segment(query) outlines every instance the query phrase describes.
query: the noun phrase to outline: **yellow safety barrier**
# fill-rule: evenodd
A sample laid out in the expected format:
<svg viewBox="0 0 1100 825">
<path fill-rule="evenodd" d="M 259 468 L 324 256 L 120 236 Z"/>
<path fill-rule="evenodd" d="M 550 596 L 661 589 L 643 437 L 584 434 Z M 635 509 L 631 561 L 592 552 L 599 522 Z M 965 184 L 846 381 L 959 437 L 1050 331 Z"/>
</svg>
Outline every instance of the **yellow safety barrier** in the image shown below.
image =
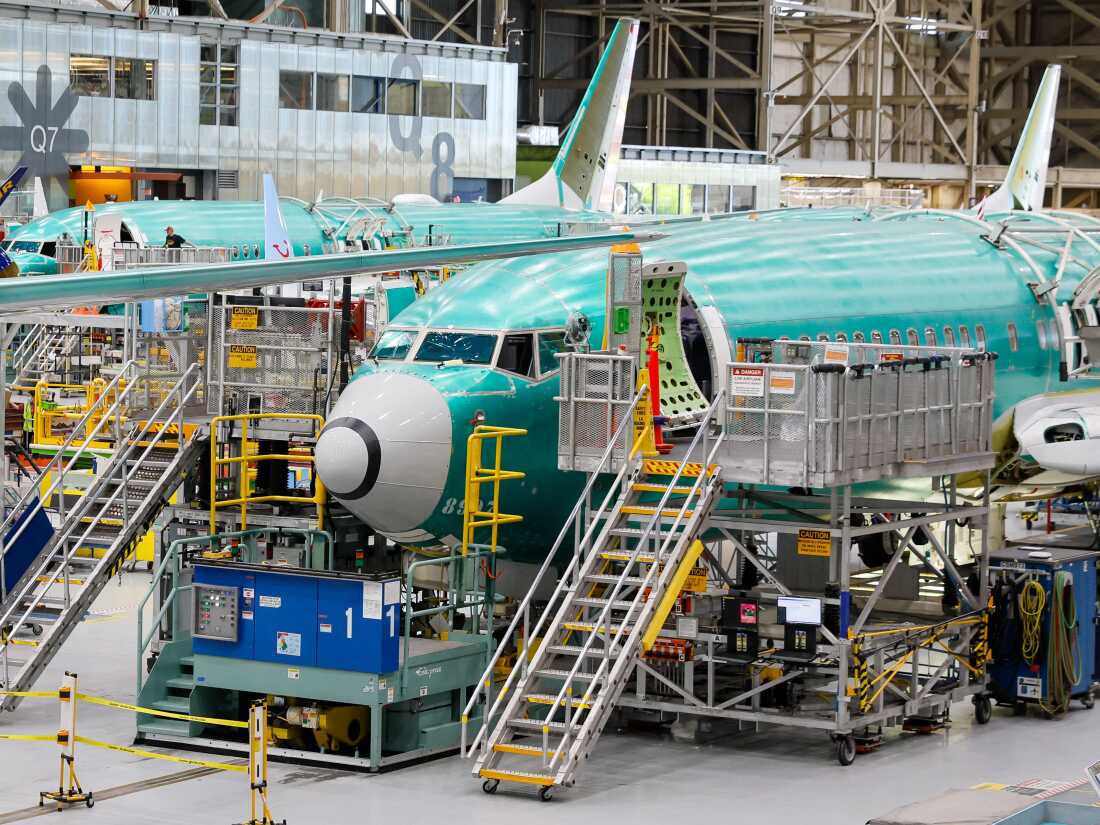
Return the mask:
<svg viewBox="0 0 1100 825">
<path fill-rule="evenodd" d="M 249 487 L 247 470 L 250 464 L 262 461 L 278 460 L 315 463 L 314 455 L 307 454 L 266 454 L 233 456 L 222 458 L 218 456 L 217 433 L 220 424 L 228 422 L 241 422 L 241 444 L 248 444 L 250 422 L 269 419 L 292 420 L 306 420 L 314 422 L 314 438 L 318 438 L 324 425 L 324 417 L 314 414 L 272 413 L 255 413 L 213 417 L 211 421 L 210 513 L 209 518 L 211 536 L 217 532 L 216 513 L 219 508 L 239 506 L 241 511 L 240 530 L 247 530 L 247 508 L 249 503 L 313 503 L 317 509 L 317 519 L 319 527 L 323 524 L 325 496 L 325 488 L 320 478 L 314 473 L 314 493 L 312 497 L 274 495 L 252 496 Z M 237 478 L 237 498 L 218 500 L 216 494 L 219 467 L 230 465 L 244 465 Z"/>
<path fill-rule="evenodd" d="M 0 741 L 56 742 L 61 750 L 57 790 L 41 791 L 38 798 L 41 806 L 47 799 L 56 803 L 58 812 L 68 805 L 84 803 L 88 808 L 94 806 L 94 793 L 81 787 L 75 771 L 75 747 L 77 743 L 92 747 L 158 760 L 223 771 L 248 774 L 249 779 L 250 819 L 242 825 L 276 825 L 270 810 L 267 794 L 268 729 L 266 700 L 256 700 L 250 707 L 248 721 L 224 719 L 184 714 L 143 707 L 78 692 L 76 674 L 67 672 L 58 691 L 0 691 L 0 696 L 16 696 L 26 698 L 57 698 L 60 706 L 60 722 L 56 735 L 24 734 L 0 734 Z M 102 741 L 79 735 L 76 731 L 77 719 L 76 708 L 79 701 L 111 708 L 170 718 L 248 730 L 249 754 L 247 763 L 212 761 L 172 755 Z"/>
<path fill-rule="evenodd" d="M 523 516 L 500 513 L 500 486 L 502 481 L 525 478 L 525 472 L 503 470 L 501 466 L 503 438 L 527 435 L 527 430 L 523 429 L 481 425 L 477 425 L 467 441 L 467 451 L 463 521 L 462 554 L 467 555 L 469 546 L 474 543 L 475 530 L 489 527 L 491 536 L 487 546 L 490 552 L 496 552 L 499 526 L 522 521 Z M 484 467 L 482 445 L 489 440 L 495 440 L 494 463 L 492 467 Z M 491 483 L 493 488 L 490 509 L 483 511 L 480 496 L 481 484 Z"/>
</svg>

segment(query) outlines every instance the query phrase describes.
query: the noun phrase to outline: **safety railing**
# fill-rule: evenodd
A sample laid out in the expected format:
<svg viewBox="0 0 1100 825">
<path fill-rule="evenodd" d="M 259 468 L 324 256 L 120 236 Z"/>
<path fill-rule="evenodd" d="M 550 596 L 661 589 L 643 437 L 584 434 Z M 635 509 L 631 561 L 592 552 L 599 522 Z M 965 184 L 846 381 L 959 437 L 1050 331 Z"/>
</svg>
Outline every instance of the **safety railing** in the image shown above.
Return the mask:
<svg viewBox="0 0 1100 825">
<path fill-rule="evenodd" d="M 110 256 L 110 261 L 104 259 L 102 269 L 121 270 L 138 267 L 142 268 L 160 266 L 227 263 L 237 258 L 237 250 L 230 247 L 193 247 L 169 248 L 161 246 L 139 246 L 135 244 L 115 243 L 105 257 Z M 57 247 L 57 257 L 62 273 L 75 271 L 85 263 L 86 253 L 84 246 L 64 244 Z"/>
<path fill-rule="evenodd" d="M 323 524 L 326 493 L 323 483 L 315 472 L 311 474 L 314 486 L 313 496 L 289 496 L 276 494 L 252 495 L 248 473 L 249 465 L 264 461 L 304 462 L 314 465 L 315 457 L 311 454 L 266 454 L 248 455 L 246 451 L 249 438 L 249 424 L 256 421 L 271 420 L 311 421 L 314 425 L 313 439 L 318 438 L 324 425 L 323 417 L 316 414 L 274 413 L 252 413 L 214 417 L 210 424 L 210 501 L 209 516 L 211 535 L 216 531 L 216 514 L 218 509 L 236 506 L 240 507 L 240 525 L 242 530 L 247 528 L 247 510 L 249 504 L 277 502 L 303 504 L 312 503 L 317 507 L 317 524 Z M 221 424 L 240 423 L 240 440 L 242 455 L 222 457 L 218 455 L 218 432 Z M 218 469 L 227 466 L 237 466 L 237 494 L 235 498 L 221 500 L 217 499 Z"/>
<path fill-rule="evenodd" d="M 283 534 L 301 535 L 312 543 L 320 539 L 325 547 L 325 555 L 330 566 L 333 557 L 331 535 L 325 531 L 309 529 L 284 527 L 261 527 L 226 533 L 181 538 L 174 540 L 163 554 L 160 562 L 153 572 L 150 586 L 137 606 L 137 657 L 135 697 L 139 697 L 144 684 L 144 669 L 143 664 L 145 653 L 154 639 L 164 628 L 165 619 L 180 595 L 192 591 L 191 584 L 181 584 L 184 558 L 184 548 L 196 545 L 205 545 L 209 548 L 215 544 L 227 541 L 237 541 Z M 149 633 L 144 632 L 145 607 L 156 592 L 163 594 L 159 609 L 152 621 Z M 168 628 L 169 635 L 175 637 L 175 612 Z M 161 585 L 166 576 L 170 581 L 166 591 Z"/>
<path fill-rule="evenodd" d="M 517 678 L 527 678 L 529 659 L 524 655 L 509 674 L 494 700 L 492 694 L 494 670 L 509 643 L 515 641 L 518 630 L 525 642 L 538 637 L 552 612 L 544 609 L 532 629 L 531 622 L 535 595 L 549 575 L 559 580 L 549 604 L 562 597 L 564 584 L 578 568 L 593 540 L 598 534 L 598 524 L 609 516 L 611 508 L 626 484 L 631 462 L 622 462 L 617 475 L 605 493 L 599 506 L 594 513 L 590 513 L 591 497 L 597 481 L 603 473 L 609 472 L 617 446 L 631 432 L 635 411 L 648 395 L 644 386 L 633 398 L 621 416 L 604 449 L 602 457 L 592 470 L 582 492 L 548 552 L 529 589 L 517 609 L 462 713 L 461 753 L 471 756 L 484 739 L 493 719 L 501 709 L 501 703 L 515 684 Z M 483 696 L 487 707 L 481 727 L 467 749 L 467 728 L 471 713 Z M 553 565 L 566 540 L 571 534 L 574 541 L 573 557 L 564 572 L 558 575 Z"/>
<path fill-rule="evenodd" d="M 71 606 L 73 597 L 71 592 L 70 561 L 97 528 L 122 496 L 122 529 L 118 541 L 133 527 L 128 502 L 130 485 L 152 452 L 170 435 L 176 435 L 176 447 L 182 452 L 186 430 L 185 411 L 201 385 L 201 369 L 196 363 L 184 374 L 147 419 L 134 424 L 124 440 L 118 416 L 114 416 L 117 451 L 111 462 L 55 533 L 37 567 L 32 565 L 13 589 L 14 596 L 0 620 L 0 627 L 7 628 L 7 634 L 0 642 L 5 686 L 10 683 L 9 641 L 31 622 L 30 616 L 39 607 L 32 591 L 49 592 L 56 584 L 63 587 L 62 616 Z M 134 509 L 134 514 L 143 512 L 162 491 L 153 485 Z M 119 392 L 115 405 L 121 404 L 137 382 Z M 97 512 L 84 521 L 93 502 L 98 506 Z M 101 502 L 101 495 L 112 485 L 115 489 Z M 165 416 L 170 400 L 175 400 L 174 410 Z M 143 448 L 139 456 L 134 456 L 131 450 Z M 83 531 L 74 542 L 73 536 L 83 527 Z M 21 604 L 29 596 L 29 602 L 25 608 Z"/>
<path fill-rule="evenodd" d="M 634 410 L 631 402 L 635 392 L 635 359 L 630 355 L 564 353 L 556 355 L 561 365 L 560 395 L 554 398 L 559 404 L 558 469 L 591 472 L 598 466 L 605 472 L 615 472 L 627 458 L 633 442 L 630 431 L 619 427 L 628 409 Z M 605 464 L 605 447 L 612 446 L 609 464 Z"/>
<path fill-rule="evenodd" d="M 528 430 L 487 425 L 477 425 L 467 441 L 467 453 L 465 483 L 465 501 L 463 516 L 462 555 L 467 555 L 468 548 L 472 545 L 476 530 L 488 528 L 490 532 L 489 548 L 492 553 L 497 546 L 500 526 L 522 521 L 522 516 L 502 513 L 500 509 L 501 482 L 506 481 L 524 479 L 525 472 L 504 470 L 501 465 L 504 438 L 526 436 Z M 483 447 L 486 441 L 495 441 L 493 451 L 494 459 L 492 467 L 484 467 Z M 492 484 L 492 495 L 488 510 L 484 510 L 481 497 L 482 484 Z"/>
<path fill-rule="evenodd" d="M 554 770 L 570 750 L 572 743 L 583 741 L 603 719 L 589 713 L 574 736 L 574 729 L 578 718 L 591 703 L 593 690 L 616 684 L 627 675 L 626 669 L 633 666 L 630 657 L 621 655 L 623 643 L 636 631 L 643 633 L 657 606 L 658 598 L 651 598 L 650 593 L 661 594 L 674 573 L 675 564 L 662 564 L 674 544 L 693 540 L 691 529 L 678 533 L 680 525 L 700 521 L 700 506 L 707 497 L 714 494 L 722 478 L 711 470 L 715 457 L 722 443 L 721 435 L 710 446 L 709 423 L 723 406 L 724 393 L 720 391 L 710 404 L 685 453 L 630 554 L 629 560 L 610 592 L 601 597 L 608 600 L 594 622 L 595 629 L 587 637 L 546 716 L 550 720 L 558 710 L 564 707 L 567 720 L 562 739 L 550 755 L 547 726 L 543 728 L 543 760 L 546 768 Z M 652 554 L 654 559 L 614 631 L 610 627 L 611 614 L 638 558 L 643 552 Z M 667 523 L 668 503 L 683 475 L 685 468 L 696 455 L 700 458 L 701 469 L 671 521 Z M 579 700 L 574 698 L 573 685 L 597 637 L 602 637 L 602 656 L 594 674 L 584 674 L 587 687 Z M 667 524 L 663 539 L 655 550 L 646 550 L 657 524 Z M 531 667 L 538 668 L 545 650 L 540 647 L 533 658 Z M 562 621 L 567 606 L 563 602 L 557 620 Z M 558 589 L 567 581 L 564 575 Z"/>
<path fill-rule="evenodd" d="M 62 442 L 63 436 L 53 434 L 56 421 L 80 421 L 84 412 L 96 405 L 99 399 L 104 393 L 107 382 L 101 377 L 87 383 L 78 384 L 50 382 L 41 377 L 33 386 L 32 407 L 32 439 L 34 444 L 55 445 Z M 78 395 L 83 394 L 83 403 L 68 405 L 55 403 L 47 396 L 53 393 Z M 105 442 L 94 446 L 99 448 L 110 446 Z"/>
<path fill-rule="evenodd" d="M 956 458 L 973 462 L 990 451 L 993 391 L 993 355 L 959 349 L 858 344 L 843 348 L 843 354 L 830 359 L 828 343 L 776 341 L 765 360 L 743 360 L 726 366 L 726 413 L 727 443 L 721 461 L 728 480 L 788 486 L 821 487 L 870 480 L 887 475 L 932 474 L 925 464 Z"/>
<path fill-rule="evenodd" d="M 78 421 L 47 464 L 41 468 L 41 475 L 54 479 L 43 489 L 34 485 L 27 489 L 0 525 L 0 604 L 8 594 L 2 589 L 5 578 L 5 560 L 7 548 L 15 544 L 29 525 L 33 512 L 28 514 L 23 523 L 9 536 L 9 531 L 31 500 L 36 499 L 33 511 L 42 510 L 54 494 L 59 492 L 57 510 L 59 519 L 64 523 L 65 515 L 64 486 L 66 475 L 75 469 L 100 434 L 106 435 L 104 428 L 115 416 L 120 415 L 132 390 L 138 369 L 135 362 L 129 361 L 125 365 Z M 78 434 L 84 435 L 77 441 Z"/>
</svg>

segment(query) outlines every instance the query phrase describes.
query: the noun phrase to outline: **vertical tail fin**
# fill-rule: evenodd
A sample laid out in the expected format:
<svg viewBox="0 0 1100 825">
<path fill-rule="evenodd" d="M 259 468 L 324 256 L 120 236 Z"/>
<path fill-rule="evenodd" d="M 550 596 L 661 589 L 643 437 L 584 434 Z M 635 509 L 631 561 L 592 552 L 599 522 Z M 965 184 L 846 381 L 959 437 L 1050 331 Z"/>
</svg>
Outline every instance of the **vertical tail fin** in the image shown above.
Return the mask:
<svg viewBox="0 0 1100 825">
<path fill-rule="evenodd" d="M 10 195 L 15 189 L 27 170 L 27 166 L 17 166 L 8 177 L 0 186 L 0 206 L 4 203 Z"/>
<path fill-rule="evenodd" d="M 623 18 L 617 22 L 571 124 L 562 141 L 560 150 L 549 172 L 537 181 L 505 198 L 502 202 L 554 205 L 570 208 L 591 208 L 610 211 L 614 190 L 616 169 L 620 153 L 639 25 L 637 20 Z"/>
<path fill-rule="evenodd" d="M 34 184 L 32 216 L 38 218 L 46 216 L 49 212 L 48 206 L 41 177 L 34 177 Z"/>
<path fill-rule="evenodd" d="M 1042 209 L 1061 70 L 1061 66 L 1055 64 L 1047 66 L 1003 184 L 980 205 L 982 213 L 1017 209 L 1030 211 Z"/>
<path fill-rule="evenodd" d="M 280 208 L 276 189 L 272 175 L 266 172 L 263 176 L 264 206 L 264 224 L 265 258 L 269 260 L 279 260 L 293 257 L 293 248 L 289 240 L 287 227 Z"/>
</svg>

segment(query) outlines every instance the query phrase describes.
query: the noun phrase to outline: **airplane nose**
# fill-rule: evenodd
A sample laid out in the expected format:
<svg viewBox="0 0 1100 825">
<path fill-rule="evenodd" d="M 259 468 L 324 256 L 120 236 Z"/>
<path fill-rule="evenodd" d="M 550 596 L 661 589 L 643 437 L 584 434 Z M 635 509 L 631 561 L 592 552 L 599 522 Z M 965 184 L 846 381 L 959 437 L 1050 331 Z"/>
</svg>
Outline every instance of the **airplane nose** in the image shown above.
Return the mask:
<svg viewBox="0 0 1100 825">
<path fill-rule="evenodd" d="M 333 408 L 315 447 L 316 472 L 332 495 L 373 529 L 398 540 L 417 541 L 428 537 L 417 529 L 434 510 L 444 490 L 451 453 L 451 416 L 446 400 L 432 384 L 414 376 L 392 372 L 381 372 L 362 376 L 348 385 Z"/>
</svg>

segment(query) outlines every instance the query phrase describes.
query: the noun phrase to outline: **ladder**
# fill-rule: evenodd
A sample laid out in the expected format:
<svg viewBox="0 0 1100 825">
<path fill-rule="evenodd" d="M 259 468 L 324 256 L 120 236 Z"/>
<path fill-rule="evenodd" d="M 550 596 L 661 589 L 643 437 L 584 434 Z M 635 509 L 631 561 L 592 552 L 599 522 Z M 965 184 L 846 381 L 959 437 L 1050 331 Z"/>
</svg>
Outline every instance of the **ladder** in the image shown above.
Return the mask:
<svg viewBox="0 0 1100 825">
<path fill-rule="evenodd" d="M 139 419 L 126 417 L 134 400 L 145 396 L 138 388 L 143 381 L 135 362 L 129 362 L 97 404 L 106 409 L 90 408 L 83 421 L 96 420 L 67 461 L 63 457 L 81 426 L 77 427 L 45 470 L 58 475 L 39 500 L 37 485 L 26 493 L 0 529 L 8 548 L 18 539 L 19 529 L 7 536 L 10 525 L 28 508 L 38 508 L 52 495 L 58 499 L 61 525 L 0 603 L 0 684 L 7 691 L 27 691 L 93 603 L 96 596 L 141 539 L 198 455 L 197 427 L 184 423 L 184 409 L 195 402 L 201 383 L 201 367 L 195 363 L 166 391 L 156 409 Z M 64 475 L 80 458 L 84 445 L 99 436 L 101 430 L 114 431 L 113 456 L 81 498 L 65 513 Z M 9 696 L 0 701 L 0 710 L 14 710 L 20 697 Z"/>
<path fill-rule="evenodd" d="M 636 658 L 653 644 L 703 546 L 696 540 L 722 490 L 721 471 L 712 461 L 722 441 L 709 436 L 709 424 L 721 408 L 723 393 L 714 399 L 687 450 L 674 459 L 648 460 L 641 455 L 642 435 L 593 515 L 583 514 L 595 481 L 645 393 L 644 388 L 634 399 L 600 465 L 587 486 L 505 636 L 515 634 L 516 650 L 524 650 L 490 707 L 489 686 L 504 644 L 499 648 L 462 717 L 466 724 L 483 689 L 486 695 L 484 721 L 466 756 L 480 750 L 473 771 L 490 794 L 502 780 L 539 786 L 540 798 L 548 799 L 554 787 L 573 785 L 578 768 L 591 752 L 632 671 Z M 566 534 L 584 532 L 538 623 L 530 630 L 530 613 L 533 596 L 554 559 Z"/>
<path fill-rule="evenodd" d="M 71 354 L 80 337 L 65 329 L 52 327 L 42 324 L 36 324 L 27 334 L 13 353 L 11 363 L 14 376 L 10 383 L 14 386 L 32 385 L 42 378 L 57 370 L 66 356 Z"/>
</svg>

